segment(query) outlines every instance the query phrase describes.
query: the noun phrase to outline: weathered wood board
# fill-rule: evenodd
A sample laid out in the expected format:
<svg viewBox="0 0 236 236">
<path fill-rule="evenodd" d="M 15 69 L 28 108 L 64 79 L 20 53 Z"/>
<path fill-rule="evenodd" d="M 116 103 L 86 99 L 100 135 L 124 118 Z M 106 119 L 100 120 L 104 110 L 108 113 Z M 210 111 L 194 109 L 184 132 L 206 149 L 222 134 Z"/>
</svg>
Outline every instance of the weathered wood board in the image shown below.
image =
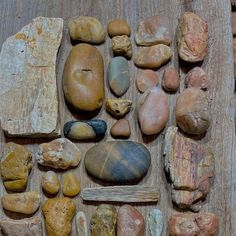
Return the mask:
<svg viewBox="0 0 236 236">
<path fill-rule="evenodd" d="M 194 11 L 209 22 L 209 52 L 201 67 L 209 74 L 211 84 L 208 94 L 211 105 L 212 122 L 206 136 L 201 142 L 209 142 L 215 153 L 215 177 L 211 191 L 203 207 L 203 211 L 210 211 L 216 213 L 219 218 L 219 236 L 231 236 L 236 235 L 236 167 L 235 138 L 234 109 L 233 97 L 234 89 L 232 37 L 230 12 L 231 10 L 230 1 L 214 0 L 151 0 L 147 1 L 139 0 L 67 0 L 0 0 L 0 45 L 10 36 L 17 32 L 33 18 L 37 16 L 62 17 L 65 21 L 63 41 L 58 55 L 57 72 L 58 86 L 60 105 L 60 115 L 61 125 L 77 116 L 69 111 L 65 103 L 61 86 L 62 73 L 66 58 L 72 46 L 68 35 L 67 24 L 69 18 L 78 15 L 96 16 L 106 26 L 109 20 L 118 17 L 123 17 L 129 22 L 132 28 L 132 41 L 135 55 L 137 48 L 134 42 L 134 33 L 138 22 L 146 17 L 158 14 L 166 15 L 170 18 L 173 42 L 171 46 L 175 53 L 171 62 L 178 68 L 179 64 L 176 46 L 176 27 L 181 13 L 185 11 Z M 168 185 L 163 168 L 162 147 L 165 130 L 159 136 L 149 137 L 143 137 L 139 129 L 134 108 L 127 116 L 131 123 L 132 133 L 130 139 L 145 143 L 152 154 L 152 165 L 147 175 L 140 184 L 150 186 L 155 185 L 161 188 L 161 200 L 156 204 L 137 204 L 145 218 L 150 208 L 158 206 L 164 213 L 166 223 L 172 213 L 177 210 L 173 208 Z M 46 169 L 39 167 L 35 164 L 31 172 L 27 190 L 33 189 L 41 191 L 40 184 L 41 175 Z M 134 104 L 139 96 L 134 83 L 137 70 L 132 59 L 129 63 L 131 80 L 131 87 L 123 97 L 133 100 Z M 78 168 L 74 170 L 80 178 L 82 188 L 100 186 L 100 182 L 95 182 L 86 174 L 82 160 Z M 38 144 L 46 140 L 20 139 L 8 139 L 1 134 L 1 143 L 12 141 L 27 145 L 34 153 L 37 149 Z M 76 197 L 77 210 L 83 210 L 89 220 L 95 209 L 96 203 L 82 202 L 80 197 Z M 105 43 L 98 47 L 104 58 L 106 68 L 112 55 L 110 50 L 111 42 L 108 36 Z M 170 116 L 168 125 L 175 125 L 174 108 L 178 93 L 169 95 L 170 107 Z M 115 120 L 109 116 L 103 108 L 97 117 L 107 120 L 109 129 Z M 88 148 L 95 143 L 83 143 L 77 142 L 77 146 L 81 149 L 83 157 Z M 183 90 L 183 77 L 190 68 L 185 65 L 181 64 L 181 88 L 179 92 Z M 112 98 L 113 96 L 106 86 L 106 98 Z M 1 195 L 6 192 L 1 183 L 0 191 Z M 112 140 L 108 131 L 105 140 Z M 157 71 L 162 77 L 164 67 Z M 73 222 L 73 230 L 71 235 L 75 235 L 75 225 Z M 145 235 L 150 235 L 147 226 Z M 167 235 L 166 224 L 163 235 Z M 1 217 L 6 214 L 1 210 Z M 46 198 L 42 193 L 43 200 Z"/>
</svg>

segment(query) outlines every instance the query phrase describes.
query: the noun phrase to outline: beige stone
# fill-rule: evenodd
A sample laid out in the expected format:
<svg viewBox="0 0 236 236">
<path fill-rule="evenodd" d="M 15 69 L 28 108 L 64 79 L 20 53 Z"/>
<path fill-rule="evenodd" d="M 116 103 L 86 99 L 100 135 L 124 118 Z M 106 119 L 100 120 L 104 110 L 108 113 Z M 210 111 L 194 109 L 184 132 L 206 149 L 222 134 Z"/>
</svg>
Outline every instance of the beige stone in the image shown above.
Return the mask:
<svg viewBox="0 0 236 236">
<path fill-rule="evenodd" d="M 45 173 L 44 174 L 41 181 L 42 186 L 43 190 L 49 194 L 56 194 L 60 189 L 60 183 L 58 177 L 56 173 L 52 171 L 49 171 Z"/>
<path fill-rule="evenodd" d="M 116 36 L 112 38 L 112 48 L 114 55 L 118 55 L 123 56 L 129 58 L 133 57 L 132 56 L 132 46 L 131 41 L 129 37 L 125 35 L 121 35 L 123 36 Z"/>
<path fill-rule="evenodd" d="M 78 212 L 77 213 L 75 218 L 76 220 L 76 228 L 77 236 L 89 236 L 87 222 L 86 216 L 85 216 L 84 212 L 80 211 Z"/>
<path fill-rule="evenodd" d="M 132 101 L 127 99 L 108 99 L 106 103 L 106 110 L 111 114 L 116 117 L 120 118 L 125 116 L 131 109 L 132 105 Z"/>
<path fill-rule="evenodd" d="M 108 25 L 108 33 L 110 37 L 112 37 L 120 35 L 125 35 L 130 36 L 131 32 L 130 26 L 129 25 L 127 21 L 123 19 L 115 19 L 111 21 L 110 21 Z"/>
<path fill-rule="evenodd" d="M 63 188 L 62 190 L 64 195 L 69 197 L 73 197 L 80 193 L 80 182 L 78 178 L 75 174 L 74 172 L 68 171 L 70 172 L 66 172 L 63 176 Z"/>
</svg>

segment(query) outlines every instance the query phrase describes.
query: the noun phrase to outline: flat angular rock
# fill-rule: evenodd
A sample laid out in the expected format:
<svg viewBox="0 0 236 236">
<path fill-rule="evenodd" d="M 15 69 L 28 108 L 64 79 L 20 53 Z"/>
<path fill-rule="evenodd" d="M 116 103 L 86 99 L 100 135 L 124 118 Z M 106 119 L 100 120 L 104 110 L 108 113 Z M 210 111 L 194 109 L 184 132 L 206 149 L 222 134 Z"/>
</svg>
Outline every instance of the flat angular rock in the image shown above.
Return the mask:
<svg viewBox="0 0 236 236">
<path fill-rule="evenodd" d="M 84 212 L 81 211 L 77 212 L 77 213 L 75 217 L 76 227 L 77 236 L 89 236 L 87 222 L 86 216 L 85 216 Z"/>
<path fill-rule="evenodd" d="M 59 46 L 61 42 L 63 27 L 63 20 L 59 18 L 36 17 L 31 23 L 24 27 L 16 34 L 7 39 L 3 44 L 0 56 L 0 98 L 1 102 L 0 107 L 0 118 L 2 128 L 8 136 L 35 137 L 55 137 L 60 135 L 58 116 L 58 100 L 56 78 L 56 59 Z"/>
<path fill-rule="evenodd" d="M 163 214 L 159 209 L 155 208 L 150 210 L 148 218 L 149 228 L 151 236 L 161 236 L 163 230 L 164 222 Z"/>
</svg>

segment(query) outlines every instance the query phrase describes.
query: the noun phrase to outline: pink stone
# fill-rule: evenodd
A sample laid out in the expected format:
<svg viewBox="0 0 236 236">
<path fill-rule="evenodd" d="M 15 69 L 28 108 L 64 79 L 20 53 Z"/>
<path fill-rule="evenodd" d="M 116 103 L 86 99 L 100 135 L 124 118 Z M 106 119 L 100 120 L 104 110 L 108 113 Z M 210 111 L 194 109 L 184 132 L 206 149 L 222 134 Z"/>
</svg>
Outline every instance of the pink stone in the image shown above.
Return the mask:
<svg viewBox="0 0 236 236">
<path fill-rule="evenodd" d="M 180 83 L 180 78 L 178 72 L 175 68 L 171 67 L 169 67 L 165 69 L 162 84 L 163 87 L 166 91 L 175 92 L 178 90 Z"/>
</svg>

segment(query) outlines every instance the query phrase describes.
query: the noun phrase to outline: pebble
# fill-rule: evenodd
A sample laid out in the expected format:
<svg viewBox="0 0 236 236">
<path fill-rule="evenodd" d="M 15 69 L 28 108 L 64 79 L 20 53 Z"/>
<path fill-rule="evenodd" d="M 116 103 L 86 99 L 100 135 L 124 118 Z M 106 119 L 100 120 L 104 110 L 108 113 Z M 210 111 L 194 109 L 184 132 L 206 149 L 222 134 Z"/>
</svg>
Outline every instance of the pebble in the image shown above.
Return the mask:
<svg viewBox="0 0 236 236">
<path fill-rule="evenodd" d="M 163 77 L 162 86 L 165 90 L 171 92 L 175 92 L 179 89 L 180 83 L 180 78 L 178 72 L 175 68 L 171 67 L 169 67 L 165 69 Z"/>
<path fill-rule="evenodd" d="M 108 81 L 109 86 L 111 90 L 115 95 L 119 97 L 125 94 L 128 89 L 130 85 L 129 72 L 128 66 L 128 62 L 124 57 L 118 56 L 113 58 L 112 58 L 109 64 Z"/>
<path fill-rule="evenodd" d="M 129 138 L 130 134 L 131 134 L 131 130 L 129 122 L 127 119 L 119 119 L 121 120 L 116 121 L 116 123 L 112 126 L 110 131 L 111 135 L 115 138 Z"/>
<path fill-rule="evenodd" d="M 34 191 L 30 192 L 19 193 L 9 194 L 5 194 L 1 199 L 2 207 L 6 210 L 12 212 L 20 213 L 25 214 L 32 214 L 36 212 L 39 207 L 40 203 L 40 194 L 37 192 L 32 192 Z"/>
<path fill-rule="evenodd" d="M 177 97 L 175 116 L 176 114 L 176 121 L 179 127 L 185 132 L 189 134 L 197 135 L 202 134 L 206 132 L 210 124 L 210 116 L 209 112 L 207 96 L 206 95 L 201 89 L 192 87 L 194 88 L 188 88 L 184 90 L 182 94 L 180 94 L 178 98 Z"/>
<path fill-rule="evenodd" d="M 105 204 L 100 204 L 96 209 L 95 213 L 92 215 L 90 223 L 91 236 L 115 236 L 116 234 L 116 223 L 117 213 L 115 207 L 111 205 Z"/>
<path fill-rule="evenodd" d="M 151 162 L 151 158 L 150 154 L 148 150 L 145 146 L 140 143 L 129 141 L 109 141 L 107 142 L 102 142 L 96 145 L 89 149 L 85 155 L 84 164 L 85 162 L 85 167 L 88 173 L 97 178 L 102 180 L 114 182 L 127 182 L 140 180 L 147 172 L 149 168 Z"/>
<path fill-rule="evenodd" d="M 142 215 L 137 209 L 130 205 L 124 205 L 119 208 L 117 220 L 117 236 L 142 236 L 144 235 L 145 222 L 143 217 Z"/>
<path fill-rule="evenodd" d="M 43 176 L 41 182 L 43 190 L 49 194 L 55 194 L 59 192 L 60 188 L 60 184 L 57 174 L 53 171 L 47 171 Z"/>
<path fill-rule="evenodd" d="M 66 172 L 63 176 L 63 188 L 62 190 L 64 195 L 69 197 L 73 197 L 80 193 L 80 182 L 77 176 L 73 172 L 69 171 L 70 172 Z"/>
<path fill-rule="evenodd" d="M 130 26 L 129 25 L 126 20 L 122 19 L 115 19 L 111 21 L 110 21 L 108 25 L 108 33 L 110 37 L 118 36 L 121 35 L 125 35 L 130 36 L 131 32 Z"/>
<path fill-rule="evenodd" d="M 152 16 L 140 22 L 138 26 L 137 31 L 135 35 L 135 40 L 138 45 L 145 46 L 150 46 L 158 44 L 162 44 L 169 45 L 171 42 L 171 36 L 169 22 L 168 18 L 165 16 Z"/>
<path fill-rule="evenodd" d="M 136 86 L 138 90 L 142 93 L 143 93 L 148 89 L 157 86 L 159 82 L 158 74 L 153 71 L 154 70 L 147 69 L 145 70 L 139 70 L 139 72 L 137 76 L 136 82 Z"/>
<path fill-rule="evenodd" d="M 141 130 L 143 134 L 148 135 L 152 135 L 160 133 L 165 126 L 168 120 L 169 114 L 169 110 L 168 97 L 161 89 L 157 87 L 152 87 L 154 88 L 149 89 L 143 94 L 141 96 L 138 101 L 137 110 L 138 108 L 138 119 Z"/>
<path fill-rule="evenodd" d="M 103 26 L 100 21 L 96 18 L 87 16 L 81 16 L 70 19 L 68 24 L 70 36 L 73 40 L 78 40 L 84 42 L 95 44 L 100 44 L 104 42 L 105 41 L 106 33 Z"/>
<path fill-rule="evenodd" d="M 32 167 L 32 156 L 29 150 L 25 147 L 21 145 L 13 143 L 14 142 L 9 142 L 3 145 L 3 155 L 1 159 L 1 163 L 0 167 L 2 180 L 4 185 L 7 190 L 20 192 L 25 190 L 23 189 L 25 189 L 27 185 L 28 177 L 30 171 Z"/>
<path fill-rule="evenodd" d="M 48 143 L 44 143 L 39 145 L 39 147 L 38 151 L 36 155 L 37 162 L 42 165 L 50 167 L 57 169 L 66 169 L 70 167 L 77 167 L 81 159 L 81 153 L 77 146 L 69 140 L 65 138 L 58 138 Z"/>
<path fill-rule="evenodd" d="M 78 140 L 86 140 L 104 137 L 107 129 L 107 125 L 105 121 L 103 120 L 97 119 L 93 119 L 95 120 L 81 121 L 71 121 L 67 122 L 64 126 L 64 133 L 67 137 Z"/>
<path fill-rule="evenodd" d="M 140 48 L 134 60 L 135 65 L 142 68 L 147 68 L 152 69 L 161 67 L 162 65 L 167 63 L 171 58 L 173 54 L 171 48 L 163 44 L 159 44 L 159 45 L 152 46 L 150 47 L 146 47 Z"/>
<path fill-rule="evenodd" d="M 106 105 L 106 109 L 109 113 L 115 117 L 120 118 L 125 116 L 131 109 L 132 105 L 132 101 L 127 99 L 107 99 Z"/>
<path fill-rule="evenodd" d="M 159 209 L 155 208 L 153 210 L 152 208 L 149 212 L 148 220 L 150 233 L 151 236 L 161 236 L 163 229 L 164 224 L 164 220 L 162 212 Z"/>
<path fill-rule="evenodd" d="M 76 206 L 74 202 L 69 198 L 65 197 L 59 197 L 61 198 L 57 198 L 47 199 L 44 204 L 42 210 L 45 218 L 46 224 L 46 231 L 48 236 L 69 236 L 71 231 L 72 225 L 72 220 L 74 216 L 76 210 Z"/>
<path fill-rule="evenodd" d="M 75 218 L 76 224 L 76 228 L 77 236 L 89 236 L 87 224 L 87 220 L 85 215 L 84 212 L 80 211 L 78 211 Z"/>
<path fill-rule="evenodd" d="M 82 43 L 73 47 L 69 55 L 65 64 L 63 76 L 63 88 L 66 101 L 77 111 L 89 112 L 93 112 L 101 108 L 104 98 L 105 94 L 104 89 L 104 64 L 103 59 L 101 54 L 97 48 L 88 44 Z"/>
<path fill-rule="evenodd" d="M 132 46 L 131 41 L 129 37 L 125 35 L 121 35 L 123 36 L 114 36 L 112 39 L 112 46 L 113 54 L 117 56 L 123 56 L 129 59 L 132 57 Z"/>
</svg>

